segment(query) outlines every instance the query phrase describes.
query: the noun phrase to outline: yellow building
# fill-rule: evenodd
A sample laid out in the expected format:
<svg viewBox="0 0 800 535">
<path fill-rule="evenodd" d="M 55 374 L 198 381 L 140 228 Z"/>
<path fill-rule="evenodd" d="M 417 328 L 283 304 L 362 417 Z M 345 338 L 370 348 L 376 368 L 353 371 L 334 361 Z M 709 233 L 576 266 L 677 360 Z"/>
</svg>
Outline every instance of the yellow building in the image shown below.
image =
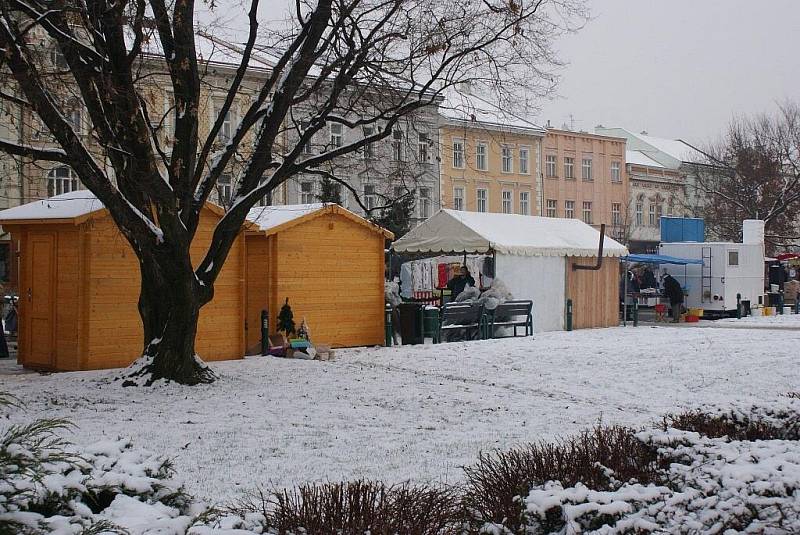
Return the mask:
<svg viewBox="0 0 800 535">
<path fill-rule="evenodd" d="M 542 128 L 501 110 L 476 96 L 453 92 L 441 108 L 440 133 L 441 154 L 440 159 L 441 202 L 442 208 L 480 212 L 505 213 L 536 215 L 539 211 L 537 200 L 538 185 L 541 181 L 540 162 L 542 140 L 546 132 Z"/>
</svg>

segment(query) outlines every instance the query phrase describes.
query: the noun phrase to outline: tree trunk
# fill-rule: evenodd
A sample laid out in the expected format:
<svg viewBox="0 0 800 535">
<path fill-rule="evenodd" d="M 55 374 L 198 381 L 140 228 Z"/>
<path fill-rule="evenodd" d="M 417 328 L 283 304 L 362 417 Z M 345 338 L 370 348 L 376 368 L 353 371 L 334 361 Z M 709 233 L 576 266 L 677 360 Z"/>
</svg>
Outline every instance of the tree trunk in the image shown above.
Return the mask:
<svg viewBox="0 0 800 535">
<path fill-rule="evenodd" d="M 123 386 L 148 385 L 160 379 L 191 385 L 213 382 L 216 376 L 195 354 L 195 342 L 200 308 L 211 299 L 214 290 L 201 284 L 196 277 L 188 254 L 184 258 L 176 259 L 174 253 L 154 256 L 144 253 L 140 259 L 141 281 L 141 291 L 139 301 L 139 311 L 143 323 L 144 339 L 143 355 L 132 366 Z"/>
</svg>

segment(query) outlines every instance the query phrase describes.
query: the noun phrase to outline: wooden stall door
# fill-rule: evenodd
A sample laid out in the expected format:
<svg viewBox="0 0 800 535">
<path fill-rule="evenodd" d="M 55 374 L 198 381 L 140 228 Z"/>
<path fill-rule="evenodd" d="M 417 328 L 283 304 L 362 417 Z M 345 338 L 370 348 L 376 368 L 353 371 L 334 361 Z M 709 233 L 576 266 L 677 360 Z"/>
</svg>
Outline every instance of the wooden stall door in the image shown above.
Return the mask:
<svg viewBox="0 0 800 535">
<path fill-rule="evenodd" d="M 26 366 L 46 368 L 51 368 L 55 366 L 54 344 L 53 336 L 54 328 L 54 306 L 55 256 L 55 235 L 51 233 L 36 233 L 30 235 L 28 247 L 28 263 L 27 267 L 29 284 L 23 297 L 27 302 L 28 314 L 25 329 L 26 346 L 29 352 L 25 361 Z"/>
</svg>

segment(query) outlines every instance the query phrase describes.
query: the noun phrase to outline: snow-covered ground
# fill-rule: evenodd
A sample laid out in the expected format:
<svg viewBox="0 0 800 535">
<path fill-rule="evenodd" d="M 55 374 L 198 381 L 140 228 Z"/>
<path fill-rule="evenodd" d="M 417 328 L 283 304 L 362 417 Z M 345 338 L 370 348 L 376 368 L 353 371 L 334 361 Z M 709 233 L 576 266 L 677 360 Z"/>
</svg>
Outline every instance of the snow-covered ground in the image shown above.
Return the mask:
<svg viewBox="0 0 800 535">
<path fill-rule="evenodd" d="M 237 496 L 239 490 L 261 485 L 289 486 L 308 481 L 373 478 L 389 481 L 414 480 L 453 482 L 461 478 L 461 465 L 473 463 L 480 450 L 569 434 L 598 422 L 644 425 L 675 409 L 728 400 L 756 401 L 798 389 L 800 331 L 759 329 L 677 328 L 661 326 L 549 333 L 527 338 L 410 347 L 339 350 L 336 362 L 322 362 L 259 357 L 214 364 L 222 379 L 208 387 L 123 388 L 113 380 L 118 371 L 41 375 L 33 373 L 0 375 L 0 390 L 8 390 L 27 404 L 27 412 L 11 416 L 21 421 L 40 416 L 67 416 L 80 427 L 70 439 L 79 444 L 120 436 L 131 437 L 135 445 L 173 457 L 190 491 L 213 502 Z"/>
</svg>

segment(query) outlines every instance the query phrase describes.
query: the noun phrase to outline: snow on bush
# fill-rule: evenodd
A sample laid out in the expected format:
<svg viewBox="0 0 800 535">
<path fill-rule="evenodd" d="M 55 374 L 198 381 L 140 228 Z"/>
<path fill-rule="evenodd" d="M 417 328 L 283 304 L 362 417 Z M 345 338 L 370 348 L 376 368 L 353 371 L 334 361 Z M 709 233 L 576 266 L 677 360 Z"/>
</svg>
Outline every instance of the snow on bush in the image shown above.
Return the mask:
<svg viewBox="0 0 800 535">
<path fill-rule="evenodd" d="M 27 424 L 0 426 L 0 534 L 40 534 L 143 533 L 147 530 L 167 534 L 185 533 L 204 509 L 193 504 L 173 476 L 172 464 L 164 458 L 146 451 L 133 449 L 130 441 L 121 439 L 102 441 L 79 451 L 60 435 L 70 427 L 66 420 L 44 419 Z M 19 408 L 12 396 L 0 393 L 0 407 Z"/>
<path fill-rule="evenodd" d="M 712 437 L 693 430 L 680 430 L 669 426 L 639 432 L 634 435 L 643 445 L 656 451 L 662 468 L 658 481 L 645 484 L 635 481 L 622 482 L 610 489 L 590 489 L 581 482 L 566 486 L 558 481 L 550 481 L 534 487 L 520 500 L 524 507 L 524 527 L 518 531 L 508 529 L 505 522 L 487 522 L 482 529 L 486 533 L 526 533 L 530 534 L 587 533 L 606 535 L 640 533 L 800 533 L 800 444 L 797 440 L 800 417 L 800 400 L 783 399 L 763 406 L 709 407 L 681 415 L 667 417 L 665 421 L 711 430 Z"/>
<path fill-rule="evenodd" d="M 224 509 L 211 509 L 187 496 L 165 457 L 134 448 L 127 439 L 106 440 L 79 450 L 60 437 L 70 424 L 62 420 L 39 420 L 26 425 L 0 425 L 0 534 L 106 535 L 115 533 L 131 535 L 327 535 L 406 534 L 435 535 L 490 534 L 494 535 L 696 533 L 800 533 L 800 398 L 785 398 L 757 406 L 710 407 L 666 417 L 659 427 L 637 431 L 621 427 L 597 427 L 568 439 L 482 455 L 476 464 L 466 468 L 467 482 L 465 488 L 407 484 L 394 486 L 362 481 L 305 485 L 294 489 L 263 491 Z M 14 398 L 0 394 L 0 406 L 14 406 Z M 242 482 L 256 488 L 260 482 Z"/>
</svg>

